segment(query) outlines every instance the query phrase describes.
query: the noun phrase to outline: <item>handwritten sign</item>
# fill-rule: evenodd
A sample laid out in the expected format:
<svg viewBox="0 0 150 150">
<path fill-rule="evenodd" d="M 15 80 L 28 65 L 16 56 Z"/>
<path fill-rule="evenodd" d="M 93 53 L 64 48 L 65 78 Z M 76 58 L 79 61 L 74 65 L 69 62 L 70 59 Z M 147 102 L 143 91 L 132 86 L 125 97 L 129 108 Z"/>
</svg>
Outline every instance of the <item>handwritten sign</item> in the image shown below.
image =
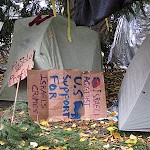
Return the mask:
<svg viewBox="0 0 150 150">
<path fill-rule="evenodd" d="M 83 82 L 84 90 L 83 89 L 84 95 L 84 104 L 83 102 L 85 112 L 83 117 L 82 117 L 83 119 L 87 118 L 92 119 L 105 118 L 106 116 L 107 111 L 106 110 L 106 102 L 105 93 L 104 78 L 102 73 L 96 72 L 85 72 L 82 77 L 83 78 Z"/>
<path fill-rule="evenodd" d="M 36 121 L 37 117 L 40 119 L 46 119 L 56 121 L 62 121 L 68 119 L 76 120 L 81 119 L 89 118 L 90 119 L 97 119 L 101 117 L 106 117 L 106 104 L 105 91 L 103 73 L 88 72 L 84 73 L 82 71 L 73 69 L 65 70 L 51 69 L 53 70 L 32 70 L 28 71 L 28 99 L 29 109 L 30 109 L 29 113 Z"/>
<path fill-rule="evenodd" d="M 83 102 L 82 80 L 82 72 L 78 70 L 60 70 L 54 69 L 49 71 L 49 93 L 49 119 L 61 120 L 65 120 L 66 118 L 73 119 L 80 119 L 81 117 Z"/>
<path fill-rule="evenodd" d="M 27 70 L 31 70 L 33 68 L 34 64 L 33 60 L 34 52 L 32 49 L 31 51 L 22 57 L 18 60 L 13 63 L 12 66 L 12 70 L 10 74 L 10 79 L 9 77 L 8 85 L 9 87 L 15 84 L 20 80 L 22 80 L 26 78 L 27 76 Z"/>
<path fill-rule="evenodd" d="M 29 70 L 28 72 L 28 76 L 27 80 L 28 84 L 28 101 L 29 113 L 32 118 L 37 121 L 43 119 L 47 119 L 48 117 L 48 72 L 43 70 Z"/>
</svg>

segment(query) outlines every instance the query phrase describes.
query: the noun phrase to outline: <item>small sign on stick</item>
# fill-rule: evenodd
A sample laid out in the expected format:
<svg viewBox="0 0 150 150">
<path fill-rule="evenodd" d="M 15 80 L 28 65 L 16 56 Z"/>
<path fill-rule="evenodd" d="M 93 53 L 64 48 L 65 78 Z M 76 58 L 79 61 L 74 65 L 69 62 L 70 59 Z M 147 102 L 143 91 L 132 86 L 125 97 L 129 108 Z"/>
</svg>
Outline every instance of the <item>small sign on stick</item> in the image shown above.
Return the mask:
<svg viewBox="0 0 150 150">
<path fill-rule="evenodd" d="M 31 70 L 33 68 L 34 64 L 33 60 L 34 52 L 32 49 L 31 51 L 22 57 L 18 60 L 13 63 L 12 66 L 12 70 L 10 74 L 10 79 L 9 77 L 8 85 L 9 87 L 15 84 L 21 80 L 25 79 L 27 76 L 27 70 Z"/>
</svg>

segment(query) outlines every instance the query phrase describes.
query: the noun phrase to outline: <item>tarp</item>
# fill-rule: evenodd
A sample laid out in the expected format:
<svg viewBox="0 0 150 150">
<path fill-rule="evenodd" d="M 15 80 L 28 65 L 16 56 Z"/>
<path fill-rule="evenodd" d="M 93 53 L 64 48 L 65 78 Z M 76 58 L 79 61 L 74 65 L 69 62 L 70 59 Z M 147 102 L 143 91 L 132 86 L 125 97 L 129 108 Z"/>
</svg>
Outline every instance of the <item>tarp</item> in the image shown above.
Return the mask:
<svg viewBox="0 0 150 150">
<path fill-rule="evenodd" d="M 0 93 L 0 100 L 14 100 L 15 93 L 16 89 L 16 85 L 12 86 L 13 87 L 8 88 L 8 81 L 11 70 L 12 64 L 23 56 L 30 51 L 33 50 L 35 51 L 34 61 L 35 63 L 34 69 L 38 70 L 61 69 L 78 69 L 82 71 L 102 71 L 102 65 L 100 44 L 100 40 L 98 34 L 94 31 L 86 27 L 76 27 L 75 23 L 71 21 L 71 34 L 72 42 L 70 43 L 67 38 L 67 19 L 63 17 L 58 15 L 57 17 L 52 17 L 46 20 L 38 25 L 35 24 L 32 26 L 30 28 L 28 24 L 36 17 L 32 17 L 20 19 L 15 22 L 13 37 L 13 41 L 11 47 L 7 68 L 7 72 L 6 72 L 4 80 Z M 27 97 L 27 93 L 26 80 L 22 80 L 20 86 L 19 91 L 18 100 L 25 100 L 26 102 Z"/>
<path fill-rule="evenodd" d="M 113 42 L 111 46 L 109 55 L 107 63 L 112 62 L 116 64 L 116 65 L 120 67 L 127 68 L 135 54 L 139 49 L 139 48 L 145 39 L 150 33 L 150 5 L 148 4 L 144 4 L 143 8 L 145 13 L 144 15 L 141 9 L 136 15 L 131 14 L 127 17 L 129 17 L 129 21 L 125 15 L 122 15 L 122 16 L 118 18 L 118 21 L 115 33 Z"/>
<path fill-rule="evenodd" d="M 150 132 L 150 34 L 142 44 L 137 52 L 133 58 L 128 68 L 122 83 L 121 88 L 119 94 L 119 122 L 118 122 L 120 131 L 121 130 L 128 131 L 143 131 Z"/>
<path fill-rule="evenodd" d="M 98 24 L 99 22 L 108 17 L 112 14 L 120 10 L 125 6 L 132 3 L 134 1 L 132 0 L 77 0 L 76 10 L 75 17 L 75 21 L 76 25 L 79 25 L 90 26 Z"/>
</svg>

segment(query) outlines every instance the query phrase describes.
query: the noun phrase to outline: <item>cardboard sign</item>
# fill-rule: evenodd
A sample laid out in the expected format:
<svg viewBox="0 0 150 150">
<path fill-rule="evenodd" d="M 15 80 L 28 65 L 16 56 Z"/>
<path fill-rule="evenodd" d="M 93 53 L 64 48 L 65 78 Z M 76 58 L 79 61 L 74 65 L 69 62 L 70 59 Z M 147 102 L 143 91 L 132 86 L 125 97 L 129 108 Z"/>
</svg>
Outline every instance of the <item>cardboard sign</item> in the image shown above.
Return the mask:
<svg viewBox="0 0 150 150">
<path fill-rule="evenodd" d="M 28 73 L 27 81 L 28 85 L 28 101 L 29 113 L 32 118 L 37 121 L 40 120 L 49 118 L 48 117 L 48 75 L 47 71 L 39 70 L 29 70 Z"/>
<path fill-rule="evenodd" d="M 84 89 L 83 91 L 84 93 L 84 108 L 85 112 L 83 117 L 82 117 L 83 119 L 87 118 L 92 119 L 105 118 L 107 114 L 106 102 L 105 91 L 104 80 L 103 73 L 91 72 L 85 72 L 82 77 Z"/>
<path fill-rule="evenodd" d="M 82 78 L 82 72 L 78 70 L 58 70 L 54 69 L 49 71 L 49 95 L 49 119 L 57 120 L 58 121 L 68 119 L 81 119 L 81 115 L 83 115 L 83 97 Z"/>
<path fill-rule="evenodd" d="M 96 73 L 88 72 L 84 73 L 79 70 L 72 70 L 74 69 L 67 70 L 63 70 L 53 69 L 48 71 L 40 70 L 32 70 L 28 71 L 28 102 L 30 111 L 29 112 L 30 116 L 35 120 L 40 119 L 46 119 L 56 121 L 60 121 L 64 120 L 69 119 L 75 120 L 88 118 L 91 119 L 97 119 L 101 117 L 106 117 L 106 104 L 105 91 L 103 73 Z"/>
<path fill-rule="evenodd" d="M 10 74 L 10 79 L 9 77 L 8 85 L 9 87 L 15 84 L 19 81 L 25 79 L 27 76 L 27 70 L 29 70 L 33 68 L 34 64 L 33 60 L 34 52 L 32 49 L 30 52 L 22 57 L 18 60 L 13 63 L 12 66 L 12 70 Z"/>
</svg>

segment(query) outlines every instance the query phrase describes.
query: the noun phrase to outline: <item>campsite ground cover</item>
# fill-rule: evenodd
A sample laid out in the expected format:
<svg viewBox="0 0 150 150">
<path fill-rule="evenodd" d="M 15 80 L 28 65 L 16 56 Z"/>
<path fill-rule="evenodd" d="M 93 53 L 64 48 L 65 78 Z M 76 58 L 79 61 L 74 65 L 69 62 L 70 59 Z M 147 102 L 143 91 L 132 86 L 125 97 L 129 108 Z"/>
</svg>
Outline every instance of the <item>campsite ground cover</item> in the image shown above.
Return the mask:
<svg viewBox="0 0 150 150">
<path fill-rule="evenodd" d="M 99 120 L 95 121 L 87 119 L 83 121 L 82 120 L 78 121 L 74 121 L 68 120 L 64 122 L 52 122 L 51 120 L 48 122 L 43 120 L 38 123 L 34 121 L 29 117 L 27 109 L 27 104 L 23 102 L 18 102 L 16 106 L 15 118 L 13 123 L 11 123 L 12 112 L 13 106 L 5 110 L 1 110 L 0 136 L 0 149 L 11 150 L 46 150 L 50 149 L 61 150 L 103 150 L 107 149 L 114 150 L 146 150 L 150 149 L 150 133 L 134 132 L 127 132 L 119 131 L 117 125 L 117 121 L 107 119 L 103 120 Z M 116 113 L 111 113 L 112 118 Z"/>
<path fill-rule="evenodd" d="M 62 150 L 103 150 L 107 149 L 114 150 L 146 150 L 150 149 L 150 133 L 134 132 L 127 132 L 119 131 L 117 125 L 117 120 L 110 119 L 100 120 L 95 121 L 87 119 L 83 121 L 72 121 L 68 120 L 64 122 L 52 122 L 52 119 L 48 122 L 43 120 L 38 123 L 34 121 L 29 117 L 27 109 L 27 104 L 22 102 L 18 102 L 17 104 L 14 121 L 11 125 L 12 110 L 12 106 L 4 110 L 2 107 L 0 110 L 1 121 L 0 124 L 0 149 L 4 150 L 45 150 L 49 149 Z M 117 69 L 112 70 L 107 68 L 107 72 L 105 72 L 105 81 L 107 101 L 107 105 L 109 108 L 112 104 L 114 99 L 116 99 L 123 76 L 125 70 Z M 113 118 L 116 115 L 115 112 L 111 112 L 110 116 L 108 116 Z"/>
</svg>

